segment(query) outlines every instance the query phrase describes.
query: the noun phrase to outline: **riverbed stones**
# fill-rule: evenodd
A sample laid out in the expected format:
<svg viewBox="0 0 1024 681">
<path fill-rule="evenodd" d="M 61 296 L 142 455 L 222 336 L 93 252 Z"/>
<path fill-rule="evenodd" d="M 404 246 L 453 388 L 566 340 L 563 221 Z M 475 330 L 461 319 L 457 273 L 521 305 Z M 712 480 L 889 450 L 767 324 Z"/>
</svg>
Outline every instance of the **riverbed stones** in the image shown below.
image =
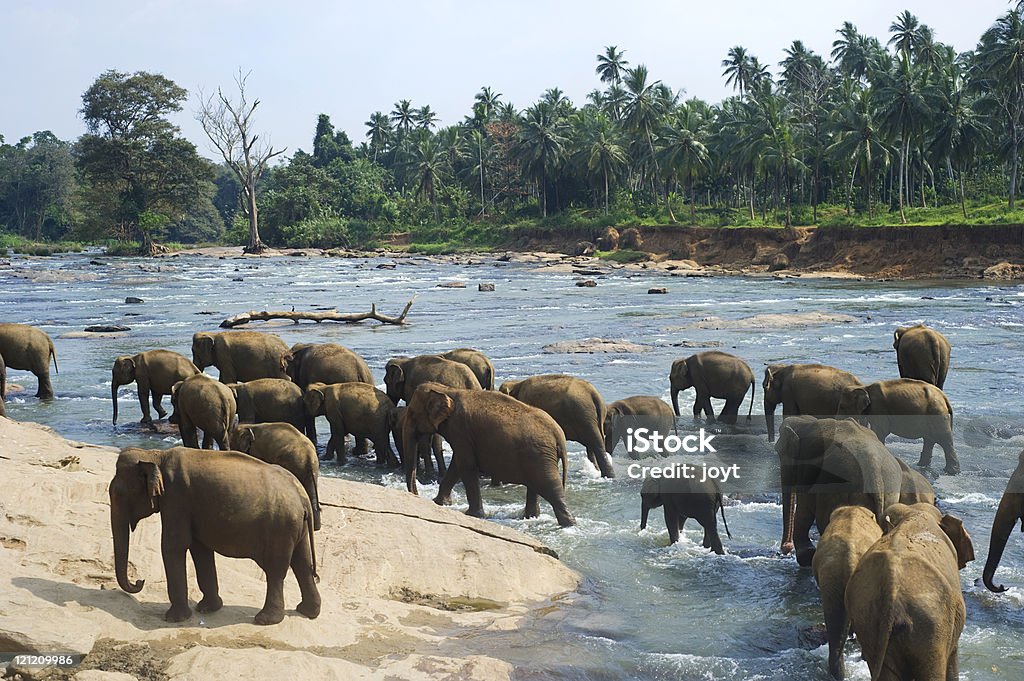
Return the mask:
<svg viewBox="0 0 1024 681">
<path fill-rule="evenodd" d="M 478 283 L 478 291 L 483 292 L 495 292 L 495 283 Z"/>
<path fill-rule="evenodd" d="M 588 338 L 580 340 L 558 342 L 543 346 L 542 351 L 549 354 L 593 354 L 604 353 L 619 354 L 640 353 L 648 351 L 649 347 L 621 339 Z"/>
<path fill-rule="evenodd" d="M 459 281 L 452 281 L 450 282 L 444 282 L 437 284 L 437 288 L 454 289 L 462 289 L 466 288 L 466 283 Z"/>
<path fill-rule="evenodd" d="M 125 304 L 140 304 L 144 303 L 144 300 L 140 298 L 132 296 L 125 297 Z"/>
<path fill-rule="evenodd" d="M 93 325 L 85 328 L 84 331 L 90 333 L 120 333 L 130 331 L 132 328 L 122 325 Z"/>
<path fill-rule="evenodd" d="M 596 287 L 598 283 L 594 280 L 590 279 L 585 279 L 583 280 L 579 280 L 575 282 L 575 286 L 580 287 Z"/>
<path fill-rule="evenodd" d="M 647 294 L 667 294 L 669 290 L 665 287 L 654 287 L 648 289 Z"/>
<path fill-rule="evenodd" d="M 777 253 L 771 257 L 768 266 L 768 272 L 774 272 L 790 268 L 790 259 L 783 253 Z"/>
</svg>

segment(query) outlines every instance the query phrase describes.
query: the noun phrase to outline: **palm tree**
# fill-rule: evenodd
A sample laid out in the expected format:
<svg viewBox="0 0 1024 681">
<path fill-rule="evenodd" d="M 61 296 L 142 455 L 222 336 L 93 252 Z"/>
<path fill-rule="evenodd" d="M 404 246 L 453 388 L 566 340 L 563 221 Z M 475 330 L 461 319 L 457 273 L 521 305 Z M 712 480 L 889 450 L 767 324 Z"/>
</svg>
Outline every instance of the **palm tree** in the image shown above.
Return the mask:
<svg viewBox="0 0 1024 681">
<path fill-rule="evenodd" d="M 412 106 L 409 100 L 403 99 L 396 103 L 393 110 L 390 115 L 390 119 L 399 133 L 404 136 L 411 130 L 416 121 L 416 111 Z"/>
<path fill-rule="evenodd" d="M 369 121 L 364 122 L 368 129 L 366 135 L 369 139 L 370 146 L 373 151 L 373 161 L 377 162 L 377 156 L 379 151 L 385 149 L 389 143 L 393 132 L 390 120 L 384 113 L 378 111 L 371 114 Z"/>
<path fill-rule="evenodd" d="M 904 10 L 889 27 L 891 37 L 887 45 L 895 46 L 899 55 L 908 60 L 915 56 L 920 39 L 920 27 L 919 20 L 908 10 Z"/>
<path fill-rule="evenodd" d="M 851 171 L 850 184 L 852 189 L 858 168 L 863 176 L 862 184 L 866 195 L 866 204 L 868 215 L 872 214 L 871 194 L 874 165 L 878 159 L 888 162 L 889 150 L 882 141 L 881 131 L 874 117 L 874 110 L 869 89 L 864 89 L 838 111 L 835 126 L 836 141 L 826 149 L 826 154 L 850 163 Z"/>
<path fill-rule="evenodd" d="M 621 84 L 623 74 L 628 66 L 629 62 L 624 59 L 625 50 L 619 51 L 616 46 L 606 46 L 603 54 L 596 55 L 598 65 L 595 70 L 600 78 L 601 82 L 617 85 Z"/>
<path fill-rule="evenodd" d="M 402 163 L 403 170 L 411 177 L 413 183 L 416 187 L 416 194 L 421 197 L 425 195 L 432 205 L 435 221 L 439 220 L 438 208 L 436 198 L 436 190 L 443 184 L 443 180 L 448 168 L 447 158 L 443 147 L 438 136 L 432 135 L 427 130 L 419 130 L 412 138 Z"/>
<path fill-rule="evenodd" d="M 700 103 L 694 102 L 681 107 L 668 116 L 666 123 L 662 128 L 660 139 L 661 154 L 666 172 L 678 178 L 685 178 L 689 188 L 691 215 L 691 221 L 696 224 L 695 180 L 698 174 L 708 164 L 710 156 L 705 141 L 706 137 L 705 122 L 700 112 Z"/>
<path fill-rule="evenodd" d="M 621 132 L 614 123 L 603 111 L 581 112 L 581 141 L 577 155 L 582 165 L 588 172 L 599 173 L 603 181 L 605 214 L 609 214 L 609 203 L 610 181 L 627 162 L 628 158 L 622 139 Z"/>
<path fill-rule="evenodd" d="M 930 148 L 931 153 L 946 160 L 950 168 L 955 170 L 959 187 L 961 209 L 964 219 L 968 219 L 965 194 L 964 177 L 967 164 L 976 159 L 990 130 L 977 110 L 978 98 L 971 95 L 966 89 L 964 79 L 956 68 L 945 81 L 942 93 L 935 111 L 934 132 Z"/>
<path fill-rule="evenodd" d="M 566 140 L 563 134 L 563 124 L 555 114 L 550 102 L 540 101 L 525 111 L 521 129 L 517 132 L 514 152 L 525 174 L 529 175 L 537 183 L 541 196 L 542 217 L 547 217 L 547 185 L 551 172 L 561 159 Z"/>
<path fill-rule="evenodd" d="M 478 107 L 483 120 L 489 120 L 494 114 L 500 104 L 501 93 L 494 92 L 492 88 L 485 86 L 474 96 L 474 112 Z"/>
<path fill-rule="evenodd" d="M 438 119 L 437 114 L 433 111 L 429 105 L 425 105 L 414 112 L 414 119 L 418 127 L 428 130 L 436 126 Z"/>
<path fill-rule="evenodd" d="M 733 86 L 734 90 L 738 90 L 741 97 L 745 95 L 751 88 L 754 78 L 753 63 L 745 48 L 741 46 L 735 46 L 728 51 L 727 58 L 720 63 L 724 70 L 722 75 L 726 78 L 726 84 Z"/>
<path fill-rule="evenodd" d="M 647 158 L 653 165 L 653 173 L 649 174 L 652 181 L 660 175 L 654 143 L 654 133 L 660 126 L 665 109 L 659 88 L 660 81 L 648 82 L 648 69 L 642 64 L 628 70 L 624 81 L 627 99 L 624 111 L 624 118 L 627 128 L 636 134 L 639 143 L 646 145 Z"/>
</svg>

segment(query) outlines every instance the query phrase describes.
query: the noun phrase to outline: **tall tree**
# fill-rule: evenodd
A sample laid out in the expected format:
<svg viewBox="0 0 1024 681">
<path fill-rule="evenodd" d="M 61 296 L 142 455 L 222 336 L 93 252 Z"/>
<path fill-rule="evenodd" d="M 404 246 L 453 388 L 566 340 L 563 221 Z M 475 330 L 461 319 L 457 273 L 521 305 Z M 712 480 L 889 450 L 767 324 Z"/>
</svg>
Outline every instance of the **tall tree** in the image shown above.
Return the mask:
<svg viewBox="0 0 1024 681">
<path fill-rule="evenodd" d="M 260 102 L 259 98 L 250 101 L 246 91 L 246 85 L 249 74 L 243 74 L 240 69 L 235 78 L 238 95 L 230 99 L 219 87 L 216 94 L 204 99 L 196 116 L 208 138 L 237 177 L 242 188 L 243 208 L 249 223 L 248 242 L 243 251 L 247 253 L 261 253 L 266 248 L 260 237 L 258 223 L 257 185 L 269 166 L 270 160 L 284 152 L 284 148 L 274 149 L 270 142 L 261 139 L 255 128 L 255 113 Z"/>
<path fill-rule="evenodd" d="M 525 173 L 531 177 L 538 187 L 541 200 L 541 217 L 547 217 L 547 186 L 553 170 L 561 160 L 566 141 L 563 132 L 563 123 L 555 114 L 553 106 L 544 100 L 526 110 L 523 123 L 516 137 L 515 153 Z"/>
<path fill-rule="evenodd" d="M 377 163 L 379 153 L 387 149 L 390 143 L 393 131 L 389 117 L 382 112 L 378 111 L 371 114 L 370 119 L 364 124 L 368 129 L 365 136 L 369 138 L 369 143 L 373 153 L 372 160 Z"/>
<path fill-rule="evenodd" d="M 617 46 L 606 46 L 604 52 L 596 55 L 597 65 L 595 70 L 599 77 L 601 82 L 613 85 L 620 85 L 622 80 L 623 75 L 629 62 L 624 59 L 625 50 L 618 50 Z"/>
</svg>

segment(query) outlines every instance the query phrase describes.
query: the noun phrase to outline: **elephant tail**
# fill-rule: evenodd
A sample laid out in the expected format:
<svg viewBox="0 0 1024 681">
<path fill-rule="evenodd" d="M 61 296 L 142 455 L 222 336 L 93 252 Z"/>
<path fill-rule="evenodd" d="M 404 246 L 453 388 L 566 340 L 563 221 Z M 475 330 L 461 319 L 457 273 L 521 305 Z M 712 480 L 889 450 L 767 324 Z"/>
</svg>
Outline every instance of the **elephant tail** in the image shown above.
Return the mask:
<svg viewBox="0 0 1024 681">
<path fill-rule="evenodd" d="M 732 539 L 730 531 L 728 527 L 724 511 L 723 497 L 720 491 L 716 496 L 716 498 L 719 509 L 723 523 L 728 538 Z"/>
<path fill-rule="evenodd" d="M 747 421 L 751 421 L 752 409 L 754 398 L 756 381 L 753 378 L 750 383 L 750 402 L 748 410 Z"/>
<path fill-rule="evenodd" d="M 900 625 L 897 621 L 896 602 L 897 592 L 897 576 L 891 564 L 887 564 L 884 568 L 881 587 L 882 591 L 881 597 L 876 605 L 880 610 L 877 617 L 878 627 L 876 645 L 871 660 L 865 659 L 869 666 L 872 681 L 878 681 L 881 677 L 885 660 L 893 629 Z"/>
<path fill-rule="evenodd" d="M 59 375 L 59 370 L 56 356 L 55 349 L 51 338 L 49 341 L 49 350 L 48 361 L 51 357 L 54 365 L 55 373 Z"/>
<path fill-rule="evenodd" d="M 315 548 L 314 531 L 314 522 L 311 504 L 306 511 L 304 519 L 309 541 L 311 564 L 313 578 L 315 582 L 319 582 L 320 578 L 317 569 L 317 564 Z"/>
<path fill-rule="evenodd" d="M 567 456 L 567 447 L 563 439 L 558 445 L 558 454 L 562 467 L 562 486 L 564 490 L 566 488 L 568 463 Z"/>
</svg>

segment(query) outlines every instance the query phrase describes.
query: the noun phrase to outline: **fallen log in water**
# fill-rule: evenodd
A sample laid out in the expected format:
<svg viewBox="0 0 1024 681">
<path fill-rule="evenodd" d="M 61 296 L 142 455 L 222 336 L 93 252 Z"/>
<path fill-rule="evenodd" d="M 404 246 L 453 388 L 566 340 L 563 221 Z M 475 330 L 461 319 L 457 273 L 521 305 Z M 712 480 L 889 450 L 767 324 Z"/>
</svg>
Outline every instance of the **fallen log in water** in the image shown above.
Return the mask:
<svg viewBox="0 0 1024 681">
<path fill-rule="evenodd" d="M 378 313 L 373 303 L 369 312 L 357 313 L 339 313 L 335 310 L 314 312 L 280 311 L 251 311 L 232 316 L 221 322 L 220 328 L 233 328 L 254 321 L 266 321 L 276 319 L 291 319 L 297 324 L 302 320 L 309 320 L 317 323 L 328 322 L 356 323 L 367 320 L 373 320 L 387 324 L 404 325 L 406 317 L 415 299 L 415 296 L 405 306 L 400 315 L 393 317 Z"/>
</svg>

